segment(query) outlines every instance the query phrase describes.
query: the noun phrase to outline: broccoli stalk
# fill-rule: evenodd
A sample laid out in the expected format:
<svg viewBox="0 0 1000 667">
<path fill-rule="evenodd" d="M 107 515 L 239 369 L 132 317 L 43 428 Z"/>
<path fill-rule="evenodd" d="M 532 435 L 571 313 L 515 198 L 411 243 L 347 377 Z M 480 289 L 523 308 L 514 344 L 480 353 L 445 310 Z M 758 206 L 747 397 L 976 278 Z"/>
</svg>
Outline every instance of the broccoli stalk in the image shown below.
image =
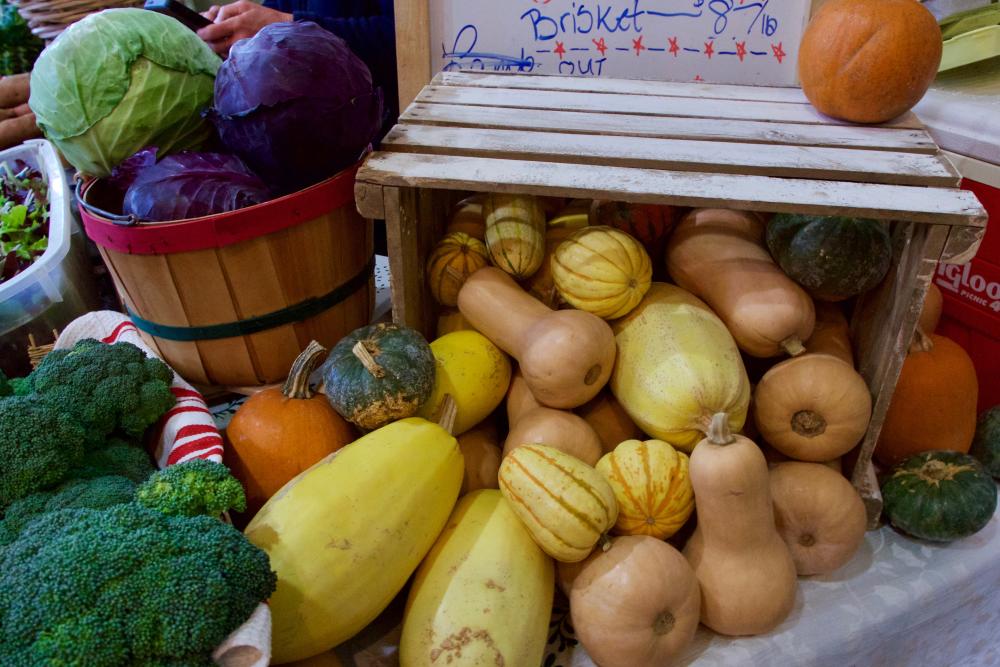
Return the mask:
<svg viewBox="0 0 1000 667">
<path fill-rule="evenodd" d="M 207 515 L 216 517 L 229 510 L 241 512 L 246 510 L 246 499 L 243 487 L 230 473 L 226 467 L 218 463 L 200 459 L 195 459 L 171 466 L 155 473 L 137 489 L 136 501 L 147 507 L 170 515 L 185 516 Z"/>
<path fill-rule="evenodd" d="M 111 434 L 119 431 L 133 438 L 138 438 L 168 410 L 174 405 L 175 399 L 170 390 L 173 375 L 169 367 L 157 359 L 147 357 L 137 346 L 124 342 L 107 345 L 91 338 L 76 342 L 73 348 L 52 351 L 26 380 L 27 387 L 35 394 L 73 416 L 85 429 L 85 446 L 90 449 L 102 447 Z"/>
<path fill-rule="evenodd" d="M 251 544 L 240 532 L 215 518 L 169 516 L 132 502 L 103 509 L 65 509 L 40 515 L 13 543 L 0 549 L 0 665 L 12 666 L 75 665 L 114 667 L 129 665 L 211 665 L 211 652 L 252 614 L 257 605 L 272 594 L 277 583 L 266 553 Z"/>
</svg>

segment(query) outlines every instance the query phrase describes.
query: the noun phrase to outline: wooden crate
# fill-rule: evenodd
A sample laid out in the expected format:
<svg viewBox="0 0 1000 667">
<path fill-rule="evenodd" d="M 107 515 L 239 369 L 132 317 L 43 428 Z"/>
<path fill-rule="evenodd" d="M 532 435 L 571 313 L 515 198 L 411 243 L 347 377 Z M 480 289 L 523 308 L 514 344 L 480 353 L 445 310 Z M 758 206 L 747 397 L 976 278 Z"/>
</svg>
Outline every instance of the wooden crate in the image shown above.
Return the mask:
<svg viewBox="0 0 1000 667">
<path fill-rule="evenodd" d="M 426 254 L 442 234 L 449 207 L 462 192 L 504 192 L 683 206 L 858 216 L 894 221 L 895 265 L 881 286 L 860 300 L 851 326 L 858 366 L 873 395 L 873 415 L 852 476 L 876 522 L 882 505 L 870 460 L 936 263 L 964 263 L 974 256 L 985 230 L 986 212 L 972 193 L 958 189 L 960 177 L 912 112 L 881 126 L 857 126 L 833 120 L 815 112 L 799 89 L 577 78 L 513 74 L 441 73 L 418 95 L 378 151 L 369 157 L 357 176 L 356 201 L 363 216 L 387 220 L 394 320 L 432 334 L 436 309 L 423 284 Z"/>
</svg>

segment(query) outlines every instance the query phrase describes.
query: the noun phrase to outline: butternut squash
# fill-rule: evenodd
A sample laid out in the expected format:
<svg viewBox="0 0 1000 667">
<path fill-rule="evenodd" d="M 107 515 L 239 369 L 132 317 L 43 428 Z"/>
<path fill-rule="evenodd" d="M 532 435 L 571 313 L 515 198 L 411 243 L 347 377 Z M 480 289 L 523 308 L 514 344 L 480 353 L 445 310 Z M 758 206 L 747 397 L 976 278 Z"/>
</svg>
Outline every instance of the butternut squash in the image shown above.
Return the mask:
<svg viewBox="0 0 1000 667">
<path fill-rule="evenodd" d="M 269 601 L 272 618 L 272 658 L 275 665 L 313 656 L 348 640 L 378 616 L 408 580 L 445 525 L 455 503 L 463 477 L 462 457 L 455 439 L 440 426 L 418 418 L 407 418 L 382 427 L 316 463 L 286 484 L 247 525 L 246 538 L 266 552 L 278 577 L 277 590 Z"/>
<path fill-rule="evenodd" d="M 493 420 L 489 419 L 458 436 L 457 440 L 462 453 L 465 466 L 465 471 L 461 491 L 462 495 L 484 488 L 498 488 L 498 474 L 501 458 L 498 430 Z"/>
<path fill-rule="evenodd" d="M 575 411 L 594 429 L 600 439 L 605 454 L 613 451 L 617 445 L 627 440 L 639 440 L 644 439 L 644 435 L 621 405 L 610 391 L 604 390 L 596 397 Z"/>
<path fill-rule="evenodd" d="M 587 560 L 571 584 L 570 599 L 571 616 L 577 637 L 590 657 L 602 667 L 655 667 L 671 664 L 691 642 L 698 627 L 700 606 L 699 585 L 692 569 L 680 552 L 664 542 L 648 536 L 628 536 L 614 539 L 609 550 L 595 553 Z"/>
<path fill-rule="evenodd" d="M 435 360 L 435 379 L 431 395 L 418 410 L 417 415 L 428 419 L 435 420 L 446 395 L 452 396 L 456 404 L 457 414 L 452 434 L 459 435 L 480 422 L 495 410 L 503 400 L 509 386 L 512 370 L 510 361 L 506 354 L 484 336 L 476 331 L 459 331 L 444 335 L 429 344 Z"/>
<path fill-rule="evenodd" d="M 866 530 L 867 518 L 865 507 L 858 493 L 847 479 L 823 464 L 792 462 L 778 463 L 770 472 L 770 487 L 777 529 L 789 548 L 799 575 L 827 574 L 838 569 L 851 560 L 863 541 Z"/>
<path fill-rule="evenodd" d="M 602 449 L 599 437 L 585 420 L 571 412 L 541 406 L 533 397 L 522 375 L 517 371 L 511 382 L 507 400 L 507 412 L 510 429 L 503 448 L 503 457 L 507 456 L 515 449 L 523 445 L 543 444 L 575 457 L 591 466 L 595 465 L 602 455 Z"/>
<path fill-rule="evenodd" d="M 517 359 L 532 394 L 543 405 L 558 408 L 574 408 L 593 398 L 608 381 L 614 366 L 616 351 L 614 336 L 608 324 L 595 315 L 575 310 L 553 311 L 527 294 L 504 272 L 491 266 L 475 272 L 463 285 L 458 298 L 459 309 L 477 331 L 482 332 L 499 347 Z"/>
<path fill-rule="evenodd" d="M 703 302 L 679 287 L 654 282 L 643 300 L 628 316 L 613 323 L 620 354 L 611 381 L 611 390 L 624 409 L 645 433 L 689 452 L 707 431 L 712 415 L 718 412 L 728 412 L 732 431 L 739 431 L 745 422 L 750 396 L 750 384 L 736 344 L 723 323 Z"/>
<path fill-rule="evenodd" d="M 867 431 L 872 411 L 871 395 L 865 380 L 849 365 L 832 355 L 808 353 L 779 363 L 766 373 L 756 387 L 753 403 L 755 423 L 763 439 L 787 456 L 801 461 L 822 462 L 842 456 L 855 447 Z"/>
<path fill-rule="evenodd" d="M 477 490 L 460 500 L 446 526 L 417 572 L 407 600 L 400 643 L 400 667 L 429 667 L 433 665 L 541 665 L 545 648 L 554 591 L 554 568 L 552 560 L 538 547 L 498 490 Z"/>
<path fill-rule="evenodd" d="M 850 338 L 849 324 L 840 306 L 834 303 L 819 301 L 815 303 L 816 315 L 816 322 L 812 336 L 805 343 L 806 350 L 811 353 L 828 354 L 840 359 L 853 367 L 854 363 L 853 354 Z"/>
<path fill-rule="evenodd" d="M 727 635 L 755 635 L 770 631 L 785 619 L 794 604 L 797 585 L 795 565 L 788 548 L 776 529 L 769 484 L 767 464 L 758 446 L 746 437 L 730 434 L 728 415 L 721 413 L 713 416 L 708 436 L 696 446 L 691 456 L 689 470 L 696 501 L 697 527 L 684 549 L 684 554 L 694 570 L 701 588 L 701 622 L 716 632 Z"/>
<path fill-rule="evenodd" d="M 678 285 L 705 300 L 726 324 L 741 350 L 754 357 L 771 357 L 786 353 L 794 355 L 804 351 L 803 344 L 812 334 L 815 321 L 813 300 L 803 289 L 784 274 L 774 262 L 764 244 L 765 225 L 758 217 L 741 211 L 721 209 L 696 209 L 687 215 L 672 233 L 667 248 L 667 270 Z"/>
</svg>

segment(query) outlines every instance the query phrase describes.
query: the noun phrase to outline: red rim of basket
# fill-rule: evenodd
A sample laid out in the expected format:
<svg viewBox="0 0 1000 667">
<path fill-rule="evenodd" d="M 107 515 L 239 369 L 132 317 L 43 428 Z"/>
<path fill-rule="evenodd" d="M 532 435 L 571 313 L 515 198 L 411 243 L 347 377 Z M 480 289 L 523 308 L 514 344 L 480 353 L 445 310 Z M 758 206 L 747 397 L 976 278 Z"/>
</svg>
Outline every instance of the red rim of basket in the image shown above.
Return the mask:
<svg viewBox="0 0 1000 667">
<path fill-rule="evenodd" d="M 87 192 L 98 180 L 90 179 L 80 184 L 77 203 L 86 233 L 100 247 L 128 254 L 170 254 L 223 247 L 262 236 L 304 223 L 347 205 L 354 206 L 354 187 L 355 177 L 361 161 L 328 179 L 303 190 L 246 208 L 221 214 L 165 223 L 119 223 L 95 213 L 92 206 L 84 202 Z"/>
</svg>

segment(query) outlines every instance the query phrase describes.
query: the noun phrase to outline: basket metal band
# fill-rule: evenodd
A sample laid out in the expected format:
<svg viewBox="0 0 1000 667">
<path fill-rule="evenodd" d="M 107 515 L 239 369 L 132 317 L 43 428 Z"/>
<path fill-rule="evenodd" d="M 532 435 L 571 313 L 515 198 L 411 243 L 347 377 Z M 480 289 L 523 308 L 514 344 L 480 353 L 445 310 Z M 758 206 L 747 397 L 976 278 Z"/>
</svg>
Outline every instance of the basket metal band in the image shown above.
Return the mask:
<svg viewBox="0 0 1000 667">
<path fill-rule="evenodd" d="M 126 306 L 126 311 L 137 328 L 155 337 L 167 340 L 182 342 L 192 342 L 202 340 L 211 340 L 249 335 L 313 317 L 342 302 L 367 284 L 373 273 L 375 261 L 374 254 L 360 272 L 327 294 L 309 299 L 276 311 L 255 317 L 228 323 L 189 327 L 165 325 L 143 319 Z"/>
</svg>

